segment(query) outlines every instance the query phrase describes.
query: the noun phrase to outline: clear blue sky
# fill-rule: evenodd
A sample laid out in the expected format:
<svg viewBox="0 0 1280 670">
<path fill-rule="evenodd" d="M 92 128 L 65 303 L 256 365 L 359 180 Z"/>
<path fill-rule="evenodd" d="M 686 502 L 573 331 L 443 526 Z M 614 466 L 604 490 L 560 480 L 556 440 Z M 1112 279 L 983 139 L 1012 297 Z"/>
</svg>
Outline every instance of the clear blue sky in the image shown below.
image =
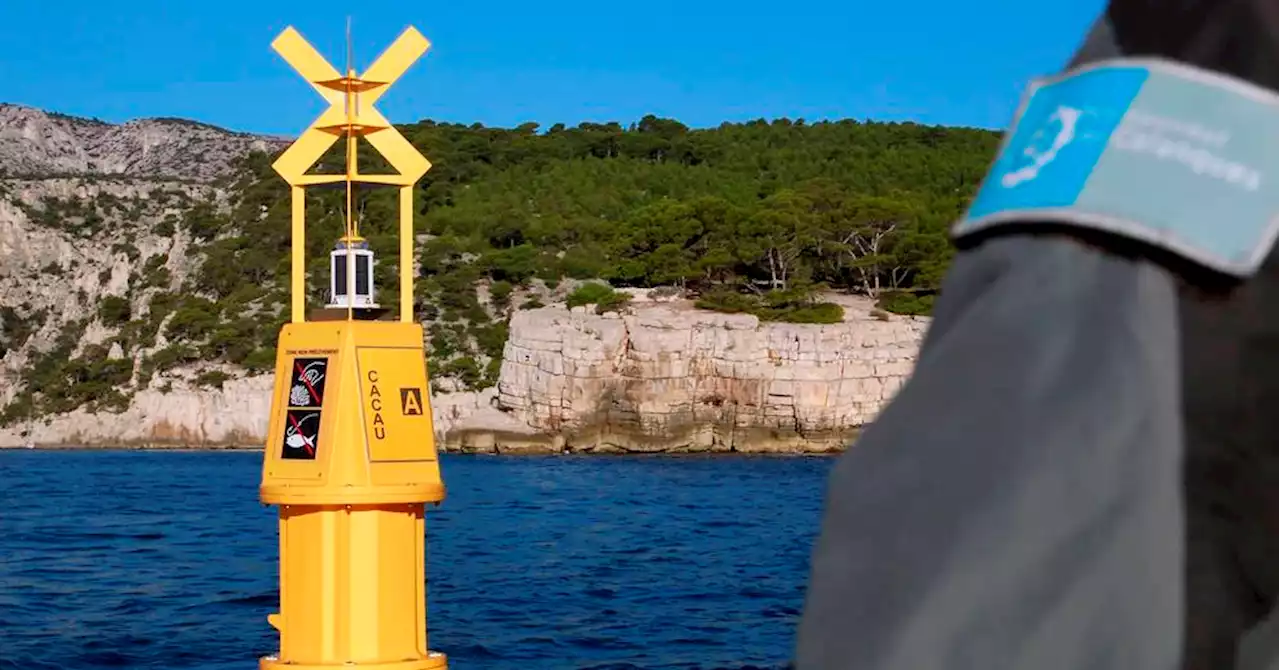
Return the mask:
<svg viewBox="0 0 1280 670">
<path fill-rule="evenodd" d="M 295 135 L 324 108 L 320 99 L 268 46 L 273 38 L 291 23 L 336 66 L 344 60 L 345 19 L 352 16 L 357 70 L 362 69 L 410 23 L 432 40 L 432 48 L 378 103 L 392 121 L 438 120 L 508 126 L 524 122 L 634 121 L 647 113 L 676 118 L 696 128 L 755 118 L 855 118 L 994 127 L 1005 126 L 1027 79 L 1060 68 L 1104 5 L 1103 0 L 1040 2 L 1005 0 L 890 0 L 778 2 L 708 0 L 676 2 L 522 2 L 487 0 L 432 2 L 253 0 L 0 0 L 0 100 L 115 122 L 141 117 L 168 116 L 190 118 L 238 130 Z"/>
</svg>

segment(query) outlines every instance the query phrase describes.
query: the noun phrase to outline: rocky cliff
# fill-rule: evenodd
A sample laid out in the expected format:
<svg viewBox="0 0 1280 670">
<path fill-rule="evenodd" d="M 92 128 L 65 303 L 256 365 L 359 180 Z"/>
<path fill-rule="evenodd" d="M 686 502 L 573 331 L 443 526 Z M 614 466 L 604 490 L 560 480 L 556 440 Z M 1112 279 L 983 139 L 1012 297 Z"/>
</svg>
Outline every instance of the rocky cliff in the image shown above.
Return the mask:
<svg viewBox="0 0 1280 670">
<path fill-rule="evenodd" d="M 526 310 L 513 316 L 494 405 L 518 422 L 520 431 L 469 430 L 462 421 L 449 440 L 451 448 L 484 450 L 531 448 L 590 452 L 827 451 L 843 448 L 859 426 L 869 422 L 909 375 L 927 322 L 923 319 L 888 315 L 849 299 L 844 323 L 825 325 L 762 323 L 754 316 L 722 314 L 694 309 L 685 301 L 637 306 L 628 314 L 597 315 L 582 308 Z"/>
<path fill-rule="evenodd" d="M 0 104 L 0 447 L 22 445 L 257 446 L 265 439 L 272 378 L 252 371 L 272 368 L 275 327 L 283 319 L 284 288 L 271 278 L 284 259 L 283 226 L 249 225 L 288 208 L 274 181 L 260 177 L 248 187 L 237 185 L 237 163 L 254 151 L 279 149 L 285 142 L 177 120 L 145 120 L 115 125 Z M 432 406 L 443 447 L 465 451 L 695 452 L 700 451 L 824 451 L 841 448 L 880 408 L 909 373 L 926 320 L 873 310 L 869 301 L 842 295 L 828 297 L 844 306 L 844 322 L 825 325 L 763 323 L 756 316 L 698 311 L 686 300 L 653 297 L 643 289 L 621 314 L 563 306 L 572 280 L 557 281 L 558 289 L 535 278 L 497 294 L 494 282 L 441 283 L 427 331 L 434 368 Z M 519 270 L 519 258 L 502 256 L 495 261 Z M 264 156 L 249 156 L 265 170 Z"/>
<path fill-rule="evenodd" d="M 247 135 L 180 120 L 150 119 L 118 125 L 48 113 L 23 106 L 0 104 L 0 421 L 20 433 L 37 412 L 32 394 L 41 393 L 54 412 L 92 413 L 99 436 L 110 425 L 122 426 L 122 436 L 136 431 L 129 424 L 137 412 L 156 406 L 167 392 L 199 393 L 189 382 L 199 374 L 213 374 L 216 381 L 238 377 L 240 371 L 197 368 L 175 359 L 156 375 L 160 353 L 188 355 L 167 338 L 165 327 L 184 304 L 196 299 L 185 290 L 206 256 L 197 239 L 200 222 L 215 213 L 225 214 L 233 197 L 228 184 L 237 164 L 248 152 L 283 147 L 279 139 Z M 181 429 L 198 434 L 202 418 L 179 412 Z M 58 435 L 57 441 L 71 440 L 75 432 Z M 177 395 L 175 407 L 190 406 Z"/>
<path fill-rule="evenodd" d="M 515 313 L 497 387 L 478 392 L 436 393 L 431 399 L 442 448 L 472 452 L 823 452 L 841 449 L 873 417 L 909 375 L 927 320 L 879 313 L 859 301 L 846 298 L 846 322 L 829 325 L 760 323 L 755 316 L 718 314 L 694 309 L 686 302 L 638 303 L 625 314 L 598 315 L 586 309 L 554 306 Z M 35 423 L 32 438 L 36 444 L 179 446 L 257 446 L 265 439 L 272 377 L 263 375 L 225 383 L 222 390 L 196 389 L 139 392 L 123 414 L 76 411 Z M 0 429 L 0 446 L 15 446 L 25 439 L 14 429 Z"/>
<path fill-rule="evenodd" d="M 284 145 L 286 140 L 235 132 L 183 119 L 143 119 L 117 124 L 51 113 L 25 106 L 0 103 L 0 176 L 21 176 L 112 175 L 134 178 L 153 178 L 210 181 L 229 175 L 237 158 L 251 151 L 269 151 Z"/>
</svg>

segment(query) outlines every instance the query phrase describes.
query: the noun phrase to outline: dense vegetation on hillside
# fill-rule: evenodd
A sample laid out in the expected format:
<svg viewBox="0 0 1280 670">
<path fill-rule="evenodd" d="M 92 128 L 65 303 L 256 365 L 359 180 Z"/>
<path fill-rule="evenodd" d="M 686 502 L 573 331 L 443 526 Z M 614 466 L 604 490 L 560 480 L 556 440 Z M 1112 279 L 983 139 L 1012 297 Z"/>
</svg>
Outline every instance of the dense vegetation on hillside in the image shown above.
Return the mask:
<svg viewBox="0 0 1280 670">
<path fill-rule="evenodd" d="M 436 369 L 461 375 L 470 386 L 492 381 L 496 366 L 482 373 L 469 355 L 457 362 L 453 354 L 475 352 L 496 359 L 505 340 L 504 301 L 513 287 L 536 279 L 554 286 L 562 277 L 603 279 L 616 286 L 675 286 L 695 294 L 701 306 L 798 321 L 838 321 L 839 314 L 810 303 L 816 286 L 870 294 L 893 312 L 926 313 L 952 251 L 944 232 L 974 193 L 999 139 L 990 131 L 848 121 L 810 125 L 784 120 L 723 125 L 717 129 L 691 130 L 675 121 L 647 117 L 628 129 L 616 124 L 557 125 L 542 133 L 533 123 L 509 130 L 425 122 L 400 129 L 433 163 L 417 193 L 418 229 L 432 236 L 421 247 L 420 307 L 424 318 L 441 321 L 432 343 Z M 241 235 L 216 242 L 199 289 L 220 301 L 271 278 L 283 286 L 288 211 L 287 192 L 264 156 L 255 156 L 246 170 L 241 207 L 229 222 Z M 379 275 L 383 302 L 395 304 L 395 191 L 374 188 L 358 195 L 362 225 L 381 260 Z M 312 196 L 308 244 L 315 297 L 322 293 L 324 252 L 340 232 L 342 193 L 336 190 Z M 345 153 L 337 146 L 317 170 L 339 171 Z M 489 281 L 495 305 L 479 305 L 473 285 Z M 377 154 L 362 150 L 361 165 L 377 166 Z"/>
<path fill-rule="evenodd" d="M 474 389 L 494 382 L 510 310 L 538 302 L 512 303 L 520 288 L 536 282 L 555 287 L 563 278 L 604 280 L 616 287 L 669 287 L 686 292 L 705 308 L 756 313 L 766 319 L 817 322 L 839 320 L 839 308 L 814 302 L 818 287 L 873 295 L 890 312 L 926 313 L 952 252 L 945 231 L 973 195 L 997 146 L 998 134 L 989 131 L 887 123 L 761 121 L 693 131 L 675 121 L 648 117 L 626 128 L 616 123 L 503 129 L 424 122 L 399 128 L 434 164 L 418 187 L 415 205 L 421 269 L 416 298 L 420 317 L 429 323 L 433 374 L 452 377 Z M 276 333 L 286 317 L 290 204 L 286 184 L 270 169 L 271 156 L 256 154 L 247 158 L 235 187 L 239 197 L 229 214 L 198 205 L 182 220 L 208 257 L 199 271 L 176 293 L 156 296 L 146 317 L 121 316 L 118 305 L 104 306 L 101 318 L 128 323 L 119 338 L 126 351 L 154 342 L 161 321 L 170 346 L 147 359 L 145 375 L 188 360 L 217 360 L 261 370 L 272 366 Z M 397 304 L 395 189 L 371 188 L 356 195 L 362 230 L 380 260 L 376 273 L 380 303 Z M 312 189 L 308 199 L 309 288 L 313 305 L 323 300 L 328 250 L 341 232 L 343 191 Z M 587 289 L 577 300 L 617 309 L 624 300 L 607 290 Z M 339 142 L 316 171 L 339 171 L 345 155 Z M 362 172 L 379 172 L 380 160 L 369 147 L 361 147 Z M 143 276 L 157 270 L 140 261 Z"/>
</svg>

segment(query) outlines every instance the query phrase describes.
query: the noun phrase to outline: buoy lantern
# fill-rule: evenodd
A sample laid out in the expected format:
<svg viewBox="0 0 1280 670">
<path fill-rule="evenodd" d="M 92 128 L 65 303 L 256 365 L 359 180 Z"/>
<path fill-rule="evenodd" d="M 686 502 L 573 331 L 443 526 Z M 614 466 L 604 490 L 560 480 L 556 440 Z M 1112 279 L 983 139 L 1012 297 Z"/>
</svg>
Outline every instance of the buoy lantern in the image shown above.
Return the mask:
<svg viewBox="0 0 1280 670">
<path fill-rule="evenodd" d="M 358 238 L 349 240 L 345 238 L 338 241 L 331 252 L 331 281 L 327 308 L 377 308 L 372 273 L 374 258 L 366 240 Z M 354 283 L 349 280 L 352 269 L 354 276 Z"/>
</svg>

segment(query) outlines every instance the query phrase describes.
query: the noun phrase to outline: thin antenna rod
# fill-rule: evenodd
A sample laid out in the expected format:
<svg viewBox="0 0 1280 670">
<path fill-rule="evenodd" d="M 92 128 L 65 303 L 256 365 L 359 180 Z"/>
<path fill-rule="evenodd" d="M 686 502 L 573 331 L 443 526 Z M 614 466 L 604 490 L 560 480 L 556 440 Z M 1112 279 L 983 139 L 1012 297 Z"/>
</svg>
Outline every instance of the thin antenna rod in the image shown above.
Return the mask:
<svg viewBox="0 0 1280 670">
<path fill-rule="evenodd" d="M 353 250 L 354 237 L 356 233 L 355 215 L 353 209 L 353 181 L 356 174 L 356 157 L 357 145 L 354 124 L 356 113 L 354 93 L 355 89 L 353 62 L 353 52 L 351 26 L 351 17 L 347 16 L 346 24 L 347 59 L 345 75 L 347 125 L 346 130 L 347 149 L 346 172 L 346 229 L 347 299 L 347 318 L 352 321 L 355 297 L 356 279 L 355 281 L 356 265 Z"/>
</svg>

